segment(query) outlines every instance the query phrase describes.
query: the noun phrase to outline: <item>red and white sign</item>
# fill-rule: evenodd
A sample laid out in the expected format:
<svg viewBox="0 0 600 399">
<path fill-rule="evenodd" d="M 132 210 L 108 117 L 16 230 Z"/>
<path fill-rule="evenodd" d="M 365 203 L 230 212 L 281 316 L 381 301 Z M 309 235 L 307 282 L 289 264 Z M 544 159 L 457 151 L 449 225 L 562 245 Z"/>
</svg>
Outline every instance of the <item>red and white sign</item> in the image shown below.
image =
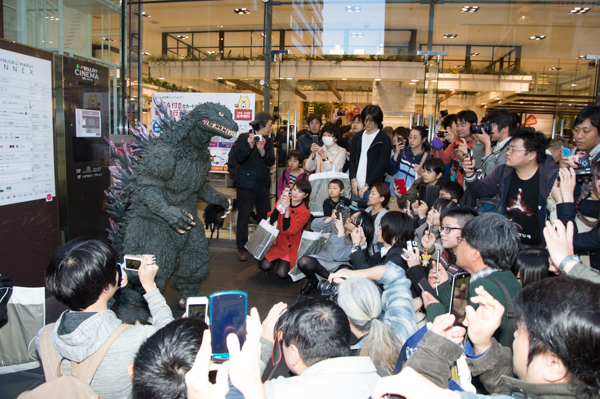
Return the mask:
<svg viewBox="0 0 600 399">
<path fill-rule="evenodd" d="M 537 119 L 534 115 L 530 115 L 526 118 L 525 125 L 526 126 L 532 126 L 537 124 L 538 123 Z"/>
<path fill-rule="evenodd" d="M 237 120 L 246 120 L 250 121 L 253 119 L 252 116 L 252 109 L 236 109 L 234 115 L 234 119 Z"/>
<path fill-rule="evenodd" d="M 50 193 L 49 192 L 46 196 L 46 200 L 47 202 L 51 202 L 52 200 L 52 194 Z"/>
<path fill-rule="evenodd" d="M 353 110 L 353 114 L 356 115 L 361 113 L 361 111 L 359 107 L 354 107 Z"/>
</svg>

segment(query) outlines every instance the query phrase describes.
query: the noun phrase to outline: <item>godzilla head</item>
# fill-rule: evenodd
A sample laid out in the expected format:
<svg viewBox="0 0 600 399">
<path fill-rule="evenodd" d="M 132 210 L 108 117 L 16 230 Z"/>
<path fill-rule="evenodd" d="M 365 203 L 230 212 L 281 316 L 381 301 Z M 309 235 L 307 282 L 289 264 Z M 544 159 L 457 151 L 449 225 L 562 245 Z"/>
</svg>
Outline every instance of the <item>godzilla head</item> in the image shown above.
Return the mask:
<svg viewBox="0 0 600 399">
<path fill-rule="evenodd" d="M 218 136 L 230 139 L 233 138 L 238 129 L 238 125 L 233 119 L 230 110 L 220 104 L 208 102 L 199 105 L 190 112 L 186 117 L 188 118 L 192 118 L 196 126 L 201 132 L 206 134 L 206 136 L 201 138 L 204 140 L 208 139 L 209 141 L 212 136 Z"/>
</svg>

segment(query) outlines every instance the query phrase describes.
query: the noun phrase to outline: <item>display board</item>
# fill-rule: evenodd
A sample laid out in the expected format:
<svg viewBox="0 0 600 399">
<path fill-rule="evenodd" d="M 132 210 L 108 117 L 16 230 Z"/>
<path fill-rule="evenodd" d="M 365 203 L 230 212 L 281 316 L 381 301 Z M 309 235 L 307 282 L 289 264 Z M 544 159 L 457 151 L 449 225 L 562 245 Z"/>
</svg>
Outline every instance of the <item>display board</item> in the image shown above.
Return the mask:
<svg viewBox="0 0 600 399">
<path fill-rule="evenodd" d="M 47 52 L 0 39 L 0 221 L 0 250 L 2 257 L 0 264 L 0 274 L 11 277 L 18 286 L 44 286 L 44 272 L 52 254 L 60 245 L 59 207 L 57 199 L 56 138 L 54 125 L 53 76 L 53 54 Z"/>
<path fill-rule="evenodd" d="M 157 111 L 154 105 L 154 100 L 162 100 L 167 106 L 175 117 L 178 117 L 181 108 L 190 110 L 203 103 L 208 102 L 219 103 L 230 109 L 234 120 L 238 125 L 238 134 L 247 133 L 251 128 L 249 124 L 254 118 L 255 114 L 255 94 L 243 93 L 162 93 L 153 93 L 152 126 L 154 132 L 160 134 L 161 131 L 157 123 L 159 119 Z M 227 173 L 227 162 L 230 149 L 237 137 L 230 139 L 219 137 L 213 137 L 209 146 L 212 160 L 211 168 L 211 172 L 222 173 Z"/>
<path fill-rule="evenodd" d="M 54 165 L 54 146 L 52 83 L 52 61 L 0 49 L 0 206 L 43 199 L 50 201 L 56 196 Z"/>
</svg>

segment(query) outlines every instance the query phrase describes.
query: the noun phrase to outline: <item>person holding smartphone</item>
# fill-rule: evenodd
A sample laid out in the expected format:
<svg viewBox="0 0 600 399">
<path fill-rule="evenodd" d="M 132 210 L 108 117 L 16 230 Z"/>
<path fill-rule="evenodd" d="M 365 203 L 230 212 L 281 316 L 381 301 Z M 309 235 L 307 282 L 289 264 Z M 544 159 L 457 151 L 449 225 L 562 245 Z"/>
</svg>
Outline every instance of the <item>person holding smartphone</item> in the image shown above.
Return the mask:
<svg viewBox="0 0 600 399">
<path fill-rule="evenodd" d="M 52 332 L 52 340 L 65 374 L 71 374 L 71 361 L 78 363 L 84 361 L 95 353 L 123 323 L 108 306 L 109 301 L 122 283 L 122 272 L 117 261 L 117 256 L 112 248 L 98 240 L 85 240 L 77 239 L 69 242 L 55 252 L 46 271 L 45 280 L 48 292 L 69 308 L 59 318 Z M 148 304 L 151 318 L 151 325 L 135 325 L 121 332 L 108 350 L 100 364 L 90 384 L 91 389 L 102 398 L 122 398 L 131 396 L 132 383 L 128 373 L 128 367 L 133 361 L 137 351 L 144 341 L 173 320 L 172 312 L 154 281 L 158 268 L 152 255 L 142 255 L 141 264 L 138 271 L 128 273 L 137 275 L 145 292 L 144 298 Z M 40 329 L 35 341 L 38 351 L 40 346 Z M 148 321 L 140 320 L 143 324 Z"/>
<path fill-rule="evenodd" d="M 280 233 L 274 243 L 265 256 L 259 263 L 260 269 L 266 272 L 272 269 L 277 261 L 277 276 L 283 279 L 287 278 L 291 265 L 295 265 L 299 245 L 301 240 L 303 228 L 307 223 L 310 218 L 310 212 L 305 204 L 311 193 L 311 185 L 307 180 L 299 179 L 294 185 L 290 191 L 284 191 L 275 209 L 266 216 L 272 225 L 277 221 L 277 227 Z"/>
<path fill-rule="evenodd" d="M 311 153 L 306 162 L 306 171 L 318 173 L 331 171 L 334 172 L 341 172 L 346 161 L 346 150 L 336 143 L 342 138 L 340 127 L 334 123 L 326 123 L 322 130 L 322 139 L 323 145 L 321 146 L 317 143 L 313 143 L 310 149 Z"/>
</svg>

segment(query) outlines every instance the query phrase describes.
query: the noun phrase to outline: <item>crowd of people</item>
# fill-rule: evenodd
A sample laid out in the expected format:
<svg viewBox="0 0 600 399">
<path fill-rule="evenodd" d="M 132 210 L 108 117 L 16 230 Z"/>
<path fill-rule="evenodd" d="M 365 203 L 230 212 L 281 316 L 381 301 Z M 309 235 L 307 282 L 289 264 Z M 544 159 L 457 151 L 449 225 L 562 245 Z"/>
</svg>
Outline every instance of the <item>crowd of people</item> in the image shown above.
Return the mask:
<svg viewBox="0 0 600 399">
<path fill-rule="evenodd" d="M 69 308 L 55 325 L 50 339 L 62 360 L 63 369 L 70 374 L 71 364 L 83 361 L 117 334 L 89 386 L 103 398 L 295 398 L 318 397 L 377 399 L 392 395 L 408 398 L 484 397 L 559 398 L 600 398 L 600 224 L 600 106 L 585 107 L 573 122 L 574 147 L 548 140 L 543 133 L 520 125 L 512 113 L 502 110 L 491 111 L 479 125 L 476 113 L 466 110 L 439 120 L 440 130 L 429 144 L 425 128 L 395 129 L 391 137 L 382 130 L 383 114 L 378 106 L 368 106 L 352 120 L 353 137 L 341 146 L 342 130 L 335 122 L 321 127 L 321 118 L 309 116 L 307 134 L 299 137 L 298 150 L 287 153 L 289 168 L 283 172 L 275 209 L 265 209 L 263 202 L 273 158 L 273 144 L 268 137 L 273 118 L 267 113 L 258 113 L 255 131 L 240 136 L 232 151 L 239 166 L 235 180 L 246 204 L 238 216 L 238 260 L 244 260 L 248 223 L 240 224 L 256 204 L 257 212 L 281 232 L 259 266 L 265 273 L 273 270 L 283 279 L 295 265 L 307 278 L 301 294 L 313 296 L 291 305 L 276 303 L 262 323 L 254 308 L 246 322 L 247 336 L 242 348 L 235 333 L 226 339 L 231 357 L 226 364 L 211 364 L 210 331 L 203 319 L 187 318 L 175 320 L 153 280 L 157 267 L 151 255 L 144 255 L 139 275 L 152 316 L 151 324 L 116 331 L 121 322 L 108 307 L 109 300 L 125 280 L 112 249 L 96 240 L 72 241 L 56 252 L 46 273 L 47 289 Z M 323 217 L 312 217 L 306 205 L 312 191 L 307 173 L 342 172 L 347 163 L 349 187 L 335 177 L 329 183 Z M 298 255 L 301 237 L 306 228 L 328 235 L 319 252 Z M 217 368 L 216 382 L 209 379 L 209 370 Z M 49 337 L 39 334 L 38 347 Z"/>
</svg>

